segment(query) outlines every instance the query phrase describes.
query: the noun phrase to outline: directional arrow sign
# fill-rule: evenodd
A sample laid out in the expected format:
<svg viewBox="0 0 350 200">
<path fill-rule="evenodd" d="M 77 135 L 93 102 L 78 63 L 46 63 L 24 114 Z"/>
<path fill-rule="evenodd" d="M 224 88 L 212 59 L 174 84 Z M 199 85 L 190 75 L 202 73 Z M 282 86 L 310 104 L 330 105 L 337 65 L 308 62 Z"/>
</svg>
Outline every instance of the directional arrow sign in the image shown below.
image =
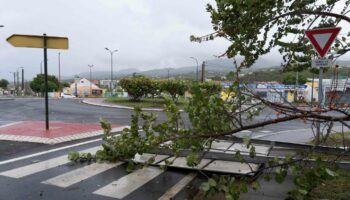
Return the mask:
<svg viewBox="0 0 350 200">
<path fill-rule="evenodd" d="M 308 38 L 322 59 L 325 56 L 341 29 L 340 27 L 335 27 L 333 28 L 316 29 L 310 30 L 306 30 L 305 33 Z"/>
<path fill-rule="evenodd" d="M 43 36 L 37 35 L 23 35 L 15 34 L 6 39 L 11 44 L 16 47 L 42 48 L 44 51 L 44 71 L 45 105 L 45 112 L 46 130 L 49 130 L 49 114 L 48 93 L 48 76 L 47 55 L 47 50 L 48 48 L 53 49 L 68 49 L 68 38 L 64 37 L 47 36 L 46 34 L 41 35 Z"/>
<path fill-rule="evenodd" d="M 6 39 L 11 44 L 16 47 L 20 47 L 39 48 L 44 48 L 44 36 L 36 35 L 23 35 L 15 34 Z M 48 36 L 46 36 L 47 43 L 46 48 L 55 49 L 68 49 L 68 38 L 64 37 Z"/>
</svg>

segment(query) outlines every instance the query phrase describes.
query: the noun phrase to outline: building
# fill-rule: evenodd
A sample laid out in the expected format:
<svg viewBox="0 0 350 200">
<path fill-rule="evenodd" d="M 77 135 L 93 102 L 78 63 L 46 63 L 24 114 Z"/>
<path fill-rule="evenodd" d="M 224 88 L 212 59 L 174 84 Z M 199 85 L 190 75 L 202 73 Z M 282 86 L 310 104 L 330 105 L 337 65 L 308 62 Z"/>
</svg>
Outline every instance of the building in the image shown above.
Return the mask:
<svg viewBox="0 0 350 200">
<path fill-rule="evenodd" d="M 99 83 L 100 87 L 102 87 L 109 88 L 110 86 L 111 80 L 100 80 Z M 113 87 L 114 89 L 114 87 L 117 83 L 117 81 L 115 80 L 112 81 Z"/>
<path fill-rule="evenodd" d="M 95 84 L 90 82 L 88 79 L 84 78 L 79 78 L 81 79 L 75 80 L 75 82 L 71 84 L 69 88 L 64 88 L 63 93 L 65 94 L 69 94 L 80 97 L 93 96 L 102 96 L 104 92 L 102 92 L 104 91 Z"/>
</svg>

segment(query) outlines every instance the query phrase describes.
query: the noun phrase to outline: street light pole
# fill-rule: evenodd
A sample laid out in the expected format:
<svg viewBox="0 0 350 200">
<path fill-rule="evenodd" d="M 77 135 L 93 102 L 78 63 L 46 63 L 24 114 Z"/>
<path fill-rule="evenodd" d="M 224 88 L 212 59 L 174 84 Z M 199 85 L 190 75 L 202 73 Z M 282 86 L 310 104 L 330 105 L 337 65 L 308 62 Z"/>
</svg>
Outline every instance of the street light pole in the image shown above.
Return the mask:
<svg viewBox="0 0 350 200">
<path fill-rule="evenodd" d="M 61 53 L 59 51 L 58 56 L 58 75 L 59 89 L 59 97 L 61 97 L 61 69 L 60 71 L 61 66 L 60 63 L 61 65 L 60 61 L 60 57 Z"/>
<path fill-rule="evenodd" d="M 117 49 L 112 51 L 113 50 L 108 49 L 110 48 L 104 48 L 110 53 L 111 59 L 111 73 L 110 84 L 110 88 L 112 95 L 113 93 L 113 54 L 118 51 Z"/>
<path fill-rule="evenodd" d="M 190 58 L 195 60 L 196 62 L 197 67 L 196 70 L 196 79 L 198 82 L 198 75 L 199 73 L 198 69 L 199 65 L 198 67 L 198 62 L 197 58 L 193 57 L 190 57 Z"/>
<path fill-rule="evenodd" d="M 19 92 L 19 87 L 20 89 L 19 84 L 19 70 L 18 72 L 19 69 L 23 69 L 23 67 L 18 67 L 20 68 L 17 68 L 17 96 Z M 21 88 L 22 90 L 24 89 L 22 88 Z M 23 80 L 23 77 L 22 78 Z"/>
<path fill-rule="evenodd" d="M 40 74 L 42 74 L 42 60 L 40 63 Z"/>
<path fill-rule="evenodd" d="M 93 65 L 88 65 L 88 66 L 90 69 L 90 96 L 92 96 L 92 69 Z"/>
<path fill-rule="evenodd" d="M 22 84 L 21 88 L 22 86 L 22 91 L 24 91 L 25 90 L 24 85 L 24 69 L 22 66 Z"/>
<path fill-rule="evenodd" d="M 170 78 L 170 72 L 171 68 L 167 68 L 168 74 L 168 82 Z"/>
<path fill-rule="evenodd" d="M 16 89 L 16 73 L 15 72 L 8 72 L 12 74 L 13 73 L 13 79 L 14 77 L 13 81 L 14 87 L 14 92 Z"/>
</svg>

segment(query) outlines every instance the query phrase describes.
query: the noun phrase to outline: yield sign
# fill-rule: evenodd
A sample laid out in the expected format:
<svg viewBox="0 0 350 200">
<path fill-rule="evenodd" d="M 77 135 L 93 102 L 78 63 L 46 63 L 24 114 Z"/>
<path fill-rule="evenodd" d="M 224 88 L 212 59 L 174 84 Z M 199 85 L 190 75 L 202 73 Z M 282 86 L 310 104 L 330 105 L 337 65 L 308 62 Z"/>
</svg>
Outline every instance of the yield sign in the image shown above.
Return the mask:
<svg viewBox="0 0 350 200">
<path fill-rule="evenodd" d="M 341 29 L 340 27 L 337 27 L 333 28 L 328 28 L 320 29 L 306 30 L 305 33 L 308 38 L 322 59 L 324 57 L 330 48 L 336 37 L 340 31 Z"/>
</svg>

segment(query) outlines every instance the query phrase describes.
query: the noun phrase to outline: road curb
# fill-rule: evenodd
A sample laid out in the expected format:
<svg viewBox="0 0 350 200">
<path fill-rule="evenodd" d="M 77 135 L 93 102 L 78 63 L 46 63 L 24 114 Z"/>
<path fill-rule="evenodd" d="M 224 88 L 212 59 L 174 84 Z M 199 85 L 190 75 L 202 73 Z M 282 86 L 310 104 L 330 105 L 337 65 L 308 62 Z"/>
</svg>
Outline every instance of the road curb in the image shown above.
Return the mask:
<svg viewBox="0 0 350 200">
<path fill-rule="evenodd" d="M 134 107 L 123 106 L 119 105 L 112 105 L 101 103 L 92 102 L 85 99 L 84 98 L 81 102 L 86 104 L 91 105 L 103 107 L 115 108 L 122 109 L 134 110 Z M 142 108 L 143 111 L 161 111 L 161 112 L 165 110 L 162 109 L 154 108 Z"/>
<path fill-rule="evenodd" d="M 42 143 L 40 144 L 52 144 L 50 145 L 76 140 L 89 138 L 102 135 L 104 134 L 104 130 L 97 130 L 99 131 L 94 131 L 76 134 L 60 137 L 53 138 L 49 138 L 33 136 L 25 136 L 13 135 L 1 134 L 0 136 L 0 140 L 12 141 L 21 142 Z M 119 126 L 121 127 L 112 128 L 111 132 L 115 133 L 123 131 L 124 128 L 129 128 L 129 126 Z"/>
<path fill-rule="evenodd" d="M 0 98 L 0 101 L 10 101 L 14 100 L 14 98 Z"/>
</svg>

